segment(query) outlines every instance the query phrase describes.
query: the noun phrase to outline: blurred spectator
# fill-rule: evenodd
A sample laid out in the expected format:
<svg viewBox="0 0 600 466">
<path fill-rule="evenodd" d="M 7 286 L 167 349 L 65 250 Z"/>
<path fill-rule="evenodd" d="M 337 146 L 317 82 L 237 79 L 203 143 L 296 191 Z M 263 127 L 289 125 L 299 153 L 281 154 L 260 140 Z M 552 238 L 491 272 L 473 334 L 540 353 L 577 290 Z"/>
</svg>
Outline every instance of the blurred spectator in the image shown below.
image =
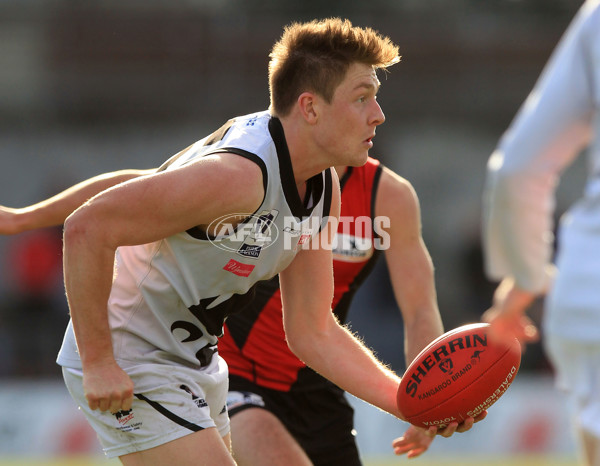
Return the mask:
<svg viewBox="0 0 600 466">
<path fill-rule="evenodd" d="M 5 346 L 4 359 L 0 364 L 0 370 L 14 376 L 60 375 L 60 371 L 55 363 L 55 356 L 60 346 L 63 330 L 68 320 L 68 312 L 62 286 L 62 227 L 53 227 L 25 233 L 10 238 L 3 264 L 8 287 L 6 298 L 2 302 L 0 318 L 5 338 L 3 346 Z"/>
</svg>

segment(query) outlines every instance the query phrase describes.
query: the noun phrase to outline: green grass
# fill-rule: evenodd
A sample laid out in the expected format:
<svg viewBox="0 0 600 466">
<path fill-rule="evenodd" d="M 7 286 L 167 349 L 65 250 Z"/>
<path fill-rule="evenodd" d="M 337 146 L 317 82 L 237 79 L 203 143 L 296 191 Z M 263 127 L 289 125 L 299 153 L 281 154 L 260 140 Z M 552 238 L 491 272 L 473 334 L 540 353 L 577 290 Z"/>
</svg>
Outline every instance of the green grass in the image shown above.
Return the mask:
<svg viewBox="0 0 600 466">
<path fill-rule="evenodd" d="M 488 466 L 580 466 L 575 458 L 563 457 L 552 457 L 541 455 L 506 456 L 493 458 L 487 457 L 475 457 L 467 455 L 463 458 L 455 456 L 451 457 L 425 456 L 410 460 L 403 457 L 390 457 L 365 459 L 364 466 L 397 466 L 401 465 L 414 466 L 477 466 L 481 465 Z M 116 466 L 122 464 L 117 459 L 110 460 L 100 457 L 67 457 L 47 459 L 35 457 L 6 458 L 0 457 L 0 466 Z"/>
<path fill-rule="evenodd" d="M 580 466 L 576 459 L 571 457 L 552 457 L 544 455 L 512 455 L 492 457 L 486 456 L 481 456 L 465 455 L 465 457 L 459 457 L 455 454 L 449 457 L 429 456 L 426 454 L 421 457 L 409 460 L 405 458 L 390 458 L 388 457 L 379 459 L 375 458 L 365 460 L 365 466 L 397 466 L 401 465 L 414 466 L 519 466 Z"/>
<path fill-rule="evenodd" d="M 117 466 L 122 464 L 118 459 L 109 460 L 100 456 L 98 457 L 85 456 L 79 457 L 58 457 L 47 459 L 40 457 L 22 457 L 6 458 L 0 457 L 0 466 Z"/>
</svg>

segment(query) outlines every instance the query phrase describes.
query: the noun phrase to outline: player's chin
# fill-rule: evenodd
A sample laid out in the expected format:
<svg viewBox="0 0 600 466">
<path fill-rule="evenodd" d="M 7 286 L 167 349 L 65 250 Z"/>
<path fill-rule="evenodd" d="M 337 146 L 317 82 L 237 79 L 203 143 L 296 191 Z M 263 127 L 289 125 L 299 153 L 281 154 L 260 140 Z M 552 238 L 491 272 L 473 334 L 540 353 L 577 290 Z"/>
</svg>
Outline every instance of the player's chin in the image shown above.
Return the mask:
<svg viewBox="0 0 600 466">
<path fill-rule="evenodd" d="M 368 150 L 364 150 L 352 157 L 352 161 L 347 164 L 351 166 L 358 167 L 365 165 L 368 159 L 368 154 L 369 156 Z"/>
</svg>

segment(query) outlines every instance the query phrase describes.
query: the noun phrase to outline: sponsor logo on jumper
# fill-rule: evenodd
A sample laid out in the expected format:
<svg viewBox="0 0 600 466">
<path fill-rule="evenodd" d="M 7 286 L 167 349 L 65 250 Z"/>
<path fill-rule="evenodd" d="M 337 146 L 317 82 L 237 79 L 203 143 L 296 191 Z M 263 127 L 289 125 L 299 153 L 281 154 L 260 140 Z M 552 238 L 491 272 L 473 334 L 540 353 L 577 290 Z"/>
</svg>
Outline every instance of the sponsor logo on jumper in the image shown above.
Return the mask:
<svg viewBox="0 0 600 466">
<path fill-rule="evenodd" d="M 343 233 L 337 233 L 334 238 L 333 245 L 333 254 L 336 259 L 350 262 L 355 261 L 365 261 L 373 255 L 373 243 L 370 237 L 362 237 L 354 235 L 350 235 Z"/>
<path fill-rule="evenodd" d="M 275 242 L 279 234 L 278 227 L 273 223 L 278 214 L 277 210 L 263 211 L 258 214 L 231 214 L 220 217 L 209 224 L 208 231 L 212 233 L 214 237 L 210 239 L 211 243 L 220 249 L 231 252 L 235 252 L 242 256 L 255 259 L 259 257 L 262 250 L 267 248 Z"/>
<path fill-rule="evenodd" d="M 248 257 L 255 258 L 259 257 L 261 250 L 262 252 L 262 247 L 256 245 L 252 245 L 245 243 L 237 250 L 238 254 Z"/>
<path fill-rule="evenodd" d="M 327 221 L 323 220 L 318 217 L 308 217 L 304 219 L 299 223 L 297 219 L 293 217 L 287 218 L 286 216 L 284 231 L 290 231 L 295 233 L 284 235 L 284 249 L 296 251 L 300 249 L 317 249 L 321 248 L 329 250 L 331 249 L 327 239 L 327 234 L 321 235 L 321 242 L 314 240 L 322 225 L 326 225 Z"/>
<path fill-rule="evenodd" d="M 412 397 L 416 396 L 419 386 L 423 379 L 432 368 L 449 358 L 457 351 L 472 348 L 478 348 L 487 347 L 487 335 L 483 334 L 473 334 L 451 340 L 447 343 L 441 346 L 427 356 L 422 363 L 417 366 L 411 374 L 404 375 L 410 378 L 406 386 L 406 393 Z M 448 386 L 452 379 L 447 379 Z M 441 383 L 439 389 L 445 388 Z"/>
<path fill-rule="evenodd" d="M 294 228 L 287 224 L 289 222 L 286 222 L 286 226 L 283 229 L 284 233 L 285 233 L 290 237 L 296 237 L 301 235 L 302 231 L 303 230 L 298 229 L 294 229 Z"/>
<path fill-rule="evenodd" d="M 223 269 L 236 275 L 243 277 L 248 277 L 251 273 L 255 267 L 255 265 L 241 263 L 231 258 L 228 263 L 223 267 Z"/>
<path fill-rule="evenodd" d="M 305 233 L 301 235 L 298 241 L 298 244 L 303 245 L 307 243 L 311 236 L 311 235 L 310 231 L 309 233 Z"/>
<path fill-rule="evenodd" d="M 365 254 L 372 255 L 372 249 L 385 250 L 389 248 L 390 244 L 390 238 L 388 230 L 391 224 L 390 218 L 386 216 L 378 216 L 374 218 L 367 216 L 341 216 L 339 219 L 339 224 L 337 228 L 337 236 L 342 238 L 342 242 L 337 248 L 334 244 L 334 251 L 340 249 L 343 251 L 354 250 L 354 254 Z M 354 241 L 354 244 L 349 249 L 345 241 Z"/>
</svg>

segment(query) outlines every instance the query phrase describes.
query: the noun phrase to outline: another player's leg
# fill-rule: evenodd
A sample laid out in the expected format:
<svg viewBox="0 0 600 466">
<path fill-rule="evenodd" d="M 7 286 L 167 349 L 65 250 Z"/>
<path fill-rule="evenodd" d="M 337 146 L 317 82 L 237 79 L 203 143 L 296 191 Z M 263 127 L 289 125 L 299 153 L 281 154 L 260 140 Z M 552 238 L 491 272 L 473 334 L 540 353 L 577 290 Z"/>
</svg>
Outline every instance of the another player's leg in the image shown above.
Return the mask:
<svg viewBox="0 0 600 466">
<path fill-rule="evenodd" d="M 549 334 L 546 338 L 546 349 L 556 373 L 558 387 L 564 391 L 566 395 L 568 409 L 573 426 L 577 436 L 582 458 L 586 466 L 600 466 L 600 367 L 598 363 L 600 359 L 600 345 L 564 339 Z"/>
<path fill-rule="evenodd" d="M 231 415 L 230 423 L 231 429 L 233 455 L 238 465 L 243 466 L 308 466 L 312 464 L 308 457 L 296 441 L 276 416 L 265 409 L 256 407 L 246 409 Z"/>
<path fill-rule="evenodd" d="M 184 466 L 188 465 L 217 466 L 235 466 L 228 447 L 230 440 L 230 433 L 221 438 L 216 428 L 208 428 L 150 449 L 121 456 L 120 459 L 124 466 L 159 466 L 170 464 Z"/>
</svg>

